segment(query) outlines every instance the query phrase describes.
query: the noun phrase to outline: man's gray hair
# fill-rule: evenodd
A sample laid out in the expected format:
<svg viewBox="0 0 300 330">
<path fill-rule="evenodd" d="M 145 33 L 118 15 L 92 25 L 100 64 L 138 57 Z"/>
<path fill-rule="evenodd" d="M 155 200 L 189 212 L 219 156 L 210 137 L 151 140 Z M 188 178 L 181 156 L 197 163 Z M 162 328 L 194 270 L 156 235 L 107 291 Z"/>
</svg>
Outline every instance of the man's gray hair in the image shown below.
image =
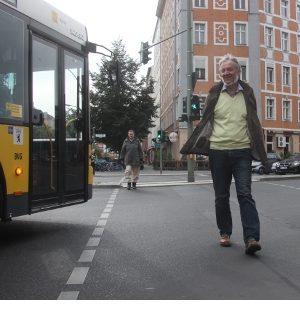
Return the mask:
<svg viewBox="0 0 300 330">
<path fill-rule="evenodd" d="M 241 66 L 236 57 L 235 57 L 231 54 L 226 54 L 228 55 L 224 55 L 219 62 L 219 69 L 223 63 L 229 60 L 234 62 L 235 63 L 238 70 L 239 71 L 241 71 Z"/>
</svg>

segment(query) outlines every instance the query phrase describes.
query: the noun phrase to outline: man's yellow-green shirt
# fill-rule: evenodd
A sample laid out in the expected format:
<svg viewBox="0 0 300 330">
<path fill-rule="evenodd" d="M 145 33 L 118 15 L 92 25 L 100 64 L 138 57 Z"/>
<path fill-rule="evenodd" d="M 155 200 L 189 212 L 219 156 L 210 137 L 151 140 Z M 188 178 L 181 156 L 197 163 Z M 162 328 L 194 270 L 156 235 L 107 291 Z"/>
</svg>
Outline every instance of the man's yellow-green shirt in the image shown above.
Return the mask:
<svg viewBox="0 0 300 330">
<path fill-rule="evenodd" d="M 232 98 L 224 88 L 214 109 L 214 120 L 212 133 L 210 137 L 210 148 L 218 150 L 230 150 L 250 148 L 250 140 L 247 131 L 247 112 L 243 93 L 240 89 Z"/>
</svg>

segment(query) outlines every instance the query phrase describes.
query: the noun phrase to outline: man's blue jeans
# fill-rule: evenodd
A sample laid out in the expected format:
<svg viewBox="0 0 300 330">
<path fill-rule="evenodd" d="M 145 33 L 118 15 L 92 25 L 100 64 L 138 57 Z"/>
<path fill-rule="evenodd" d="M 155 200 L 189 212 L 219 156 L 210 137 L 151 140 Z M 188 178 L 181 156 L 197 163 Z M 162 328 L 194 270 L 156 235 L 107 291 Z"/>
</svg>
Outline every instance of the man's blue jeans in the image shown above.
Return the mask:
<svg viewBox="0 0 300 330">
<path fill-rule="evenodd" d="M 214 189 L 215 191 L 215 205 L 217 224 L 220 231 L 220 235 L 227 233 L 228 235 L 232 235 L 232 219 L 229 200 L 230 198 L 230 187 L 233 175 L 235 182 L 237 196 L 240 208 L 240 212 L 243 229 L 243 237 L 245 244 L 252 238 L 259 242 L 260 236 L 260 224 L 255 202 L 252 197 L 251 192 L 251 184 L 252 170 L 251 166 L 252 160 L 250 149 L 228 150 L 215 150 L 211 149 L 209 153 L 209 158 Z"/>
</svg>

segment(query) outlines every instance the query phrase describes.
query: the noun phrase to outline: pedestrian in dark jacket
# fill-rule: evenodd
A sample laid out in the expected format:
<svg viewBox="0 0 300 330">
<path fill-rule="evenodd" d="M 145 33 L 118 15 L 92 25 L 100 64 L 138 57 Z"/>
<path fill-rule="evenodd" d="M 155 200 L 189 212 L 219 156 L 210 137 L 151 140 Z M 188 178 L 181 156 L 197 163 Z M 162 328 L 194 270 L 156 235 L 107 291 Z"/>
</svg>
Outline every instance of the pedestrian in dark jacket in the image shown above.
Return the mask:
<svg viewBox="0 0 300 330">
<path fill-rule="evenodd" d="M 127 190 L 131 190 L 131 184 L 133 189 L 136 189 L 136 183 L 139 178 L 140 168 L 143 161 L 143 154 L 141 146 L 141 142 L 136 138 L 133 130 L 128 130 L 128 137 L 124 140 L 120 156 L 121 163 L 126 165 L 125 172 L 125 178 L 128 179 Z"/>
<path fill-rule="evenodd" d="M 230 237 L 232 233 L 232 219 L 229 200 L 230 196 L 230 187 L 233 175 L 235 182 L 236 190 L 240 208 L 241 220 L 243 228 L 243 237 L 245 244 L 245 252 L 249 254 L 260 250 L 260 224 L 255 202 L 251 196 L 252 168 L 252 158 L 259 160 L 265 165 L 267 160 L 262 129 L 257 113 L 257 106 L 253 90 L 250 86 L 239 79 L 241 67 L 237 59 L 232 54 L 226 54 L 219 63 L 221 82 L 212 87 L 207 98 L 203 113 L 203 117 L 180 152 L 184 154 L 196 153 L 209 155 L 209 159 L 215 194 L 215 205 L 217 225 L 221 236 L 220 245 L 226 247 L 231 246 Z"/>
</svg>

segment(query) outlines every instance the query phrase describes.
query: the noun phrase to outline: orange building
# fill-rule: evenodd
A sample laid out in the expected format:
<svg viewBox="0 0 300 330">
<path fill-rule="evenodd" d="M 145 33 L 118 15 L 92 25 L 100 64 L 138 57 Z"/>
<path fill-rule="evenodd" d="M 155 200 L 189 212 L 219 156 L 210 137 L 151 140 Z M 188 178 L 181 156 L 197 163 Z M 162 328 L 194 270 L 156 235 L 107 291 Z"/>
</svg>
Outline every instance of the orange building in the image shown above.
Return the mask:
<svg viewBox="0 0 300 330">
<path fill-rule="evenodd" d="M 266 151 L 271 152 L 282 153 L 288 151 L 292 153 L 300 152 L 300 100 L 299 96 L 300 82 L 300 0 L 191 0 L 193 59 L 193 71 L 197 73 L 197 80 L 193 93 L 201 96 L 204 101 L 211 87 L 220 80 L 218 62 L 223 55 L 230 53 L 238 58 L 242 66 L 241 79 L 250 84 L 256 95 L 259 116 L 264 130 Z M 182 33 L 156 46 L 156 54 L 159 46 L 160 61 L 156 61 L 155 65 L 160 67 L 160 112 L 162 129 L 170 131 L 179 130 L 179 142 L 164 144 L 166 151 L 172 153 L 175 159 L 180 159 L 179 151 L 187 138 L 186 122 L 181 122 L 183 99 L 187 94 L 187 70 L 186 33 Z M 186 0 L 159 0 L 156 14 L 159 22 L 159 33 L 161 41 L 186 29 L 187 25 Z"/>
</svg>

